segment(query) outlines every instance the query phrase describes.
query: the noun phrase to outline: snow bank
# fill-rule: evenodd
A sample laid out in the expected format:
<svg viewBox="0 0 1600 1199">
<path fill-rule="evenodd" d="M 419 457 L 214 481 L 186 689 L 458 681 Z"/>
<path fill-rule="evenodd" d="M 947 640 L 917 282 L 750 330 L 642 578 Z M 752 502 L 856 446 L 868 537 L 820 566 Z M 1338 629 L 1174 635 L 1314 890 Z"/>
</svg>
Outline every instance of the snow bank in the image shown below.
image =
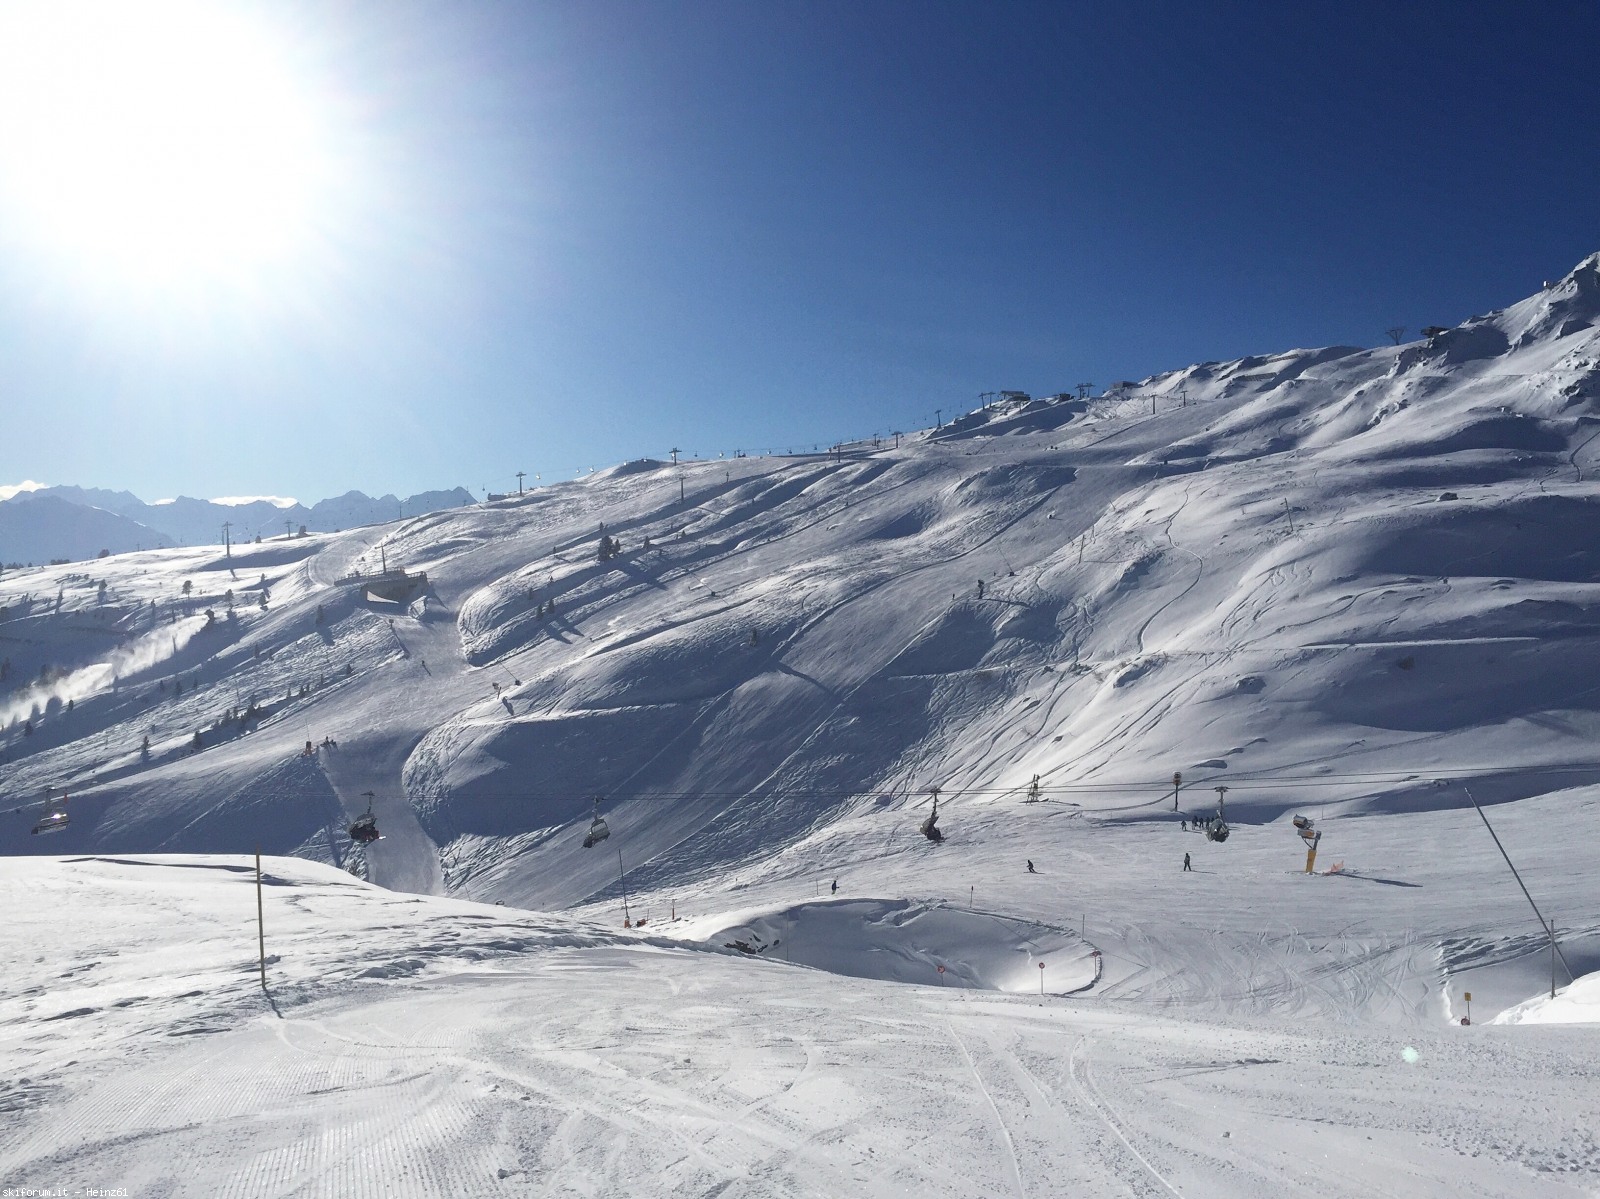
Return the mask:
<svg viewBox="0 0 1600 1199">
<path fill-rule="evenodd" d="M 1600 1023 L 1600 973 L 1592 973 L 1580 977 L 1567 987 L 1560 989 L 1554 997 L 1543 995 L 1526 1001 L 1499 1014 L 1492 1022 L 1498 1024 L 1553 1024 Z"/>
</svg>

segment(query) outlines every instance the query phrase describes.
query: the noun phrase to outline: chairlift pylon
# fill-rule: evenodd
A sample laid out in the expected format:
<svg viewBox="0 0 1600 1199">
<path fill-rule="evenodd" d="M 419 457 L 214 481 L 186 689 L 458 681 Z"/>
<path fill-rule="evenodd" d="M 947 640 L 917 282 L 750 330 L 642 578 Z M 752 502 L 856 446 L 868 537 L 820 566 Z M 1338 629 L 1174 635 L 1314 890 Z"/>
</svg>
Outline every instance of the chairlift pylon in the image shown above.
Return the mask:
<svg viewBox="0 0 1600 1199">
<path fill-rule="evenodd" d="M 938 809 L 938 788 L 933 788 L 931 793 L 933 798 L 932 807 L 930 813 L 919 826 L 921 832 L 930 842 L 939 843 L 944 840 L 944 832 L 937 827 Z"/>
<path fill-rule="evenodd" d="M 609 837 L 610 833 L 607 823 L 599 814 L 599 804 L 602 797 L 592 796 L 594 807 L 592 821 L 582 843 L 583 848 L 590 848 Z"/>
<path fill-rule="evenodd" d="M 353 841 L 365 845 L 381 838 L 372 808 L 375 797 L 373 792 L 369 791 L 362 794 L 369 800 L 365 812 L 348 827 L 348 834 Z"/>
<path fill-rule="evenodd" d="M 67 808 L 68 795 L 64 792 L 58 801 L 51 799 L 47 789 L 41 814 L 31 829 L 32 834 L 50 833 L 62 831 L 70 825 L 70 818 Z"/>
</svg>

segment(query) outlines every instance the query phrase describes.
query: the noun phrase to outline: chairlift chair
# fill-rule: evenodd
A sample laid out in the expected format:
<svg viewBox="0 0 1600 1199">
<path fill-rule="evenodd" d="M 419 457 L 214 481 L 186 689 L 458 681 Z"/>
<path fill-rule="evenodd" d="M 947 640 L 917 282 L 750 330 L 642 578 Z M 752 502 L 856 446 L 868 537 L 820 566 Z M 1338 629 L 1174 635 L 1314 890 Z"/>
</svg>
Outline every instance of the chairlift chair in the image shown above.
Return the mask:
<svg viewBox="0 0 1600 1199">
<path fill-rule="evenodd" d="M 1207 839 L 1216 842 L 1223 842 L 1228 838 L 1230 830 L 1224 821 L 1218 820 L 1210 825 L 1207 830 Z"/>
<path fill-rule="evenodd" d="M 589 848 L 610 837 L 609 828 L 606 822 L 600 815 L 598 809 L 600 797 L 593 796 L 594 810 L 591 824 L 582 843 L 584 848 Z"/>
<path fill-rule="evenodd" d="M 349 826 L 348 833 L 352 841 L 365 845 L 381 838 L 372 809 L 374 794 L 370 791 L 363 794 L 369 801 L 366 811 Z"/>
<path fill-rule="evenodd" d="M 944 840 L 944 833 L 937 826 L 937 793 L 935 793 L 931 812 L 920 825 L 920 831 L 930 842 L 939 843 Z"/>
<path fill-rule="evenodd" d="M 66 805 L 68 797 L 64 794 L 59 800 L 51 800 L 47 795 L 42 813 L 31 829 L 32 834 L 50 833 L 62 831 L 68 827 L 70 820 Z"/>
</svg>

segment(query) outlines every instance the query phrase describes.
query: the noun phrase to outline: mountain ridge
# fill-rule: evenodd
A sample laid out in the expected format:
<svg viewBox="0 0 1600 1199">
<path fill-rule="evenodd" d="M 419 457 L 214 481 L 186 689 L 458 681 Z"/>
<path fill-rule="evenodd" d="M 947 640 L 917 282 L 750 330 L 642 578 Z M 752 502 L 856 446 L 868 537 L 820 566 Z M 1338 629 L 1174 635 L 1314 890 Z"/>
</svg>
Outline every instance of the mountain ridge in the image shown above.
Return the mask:
<svg viewBox="0 0 1600 1199">
<path fill-rule="evenodd" d="M 11 565 L 40 563 L 56 560 L 79 561 L 95 558 L 104 550 L 116 553 L 180 545 L 223 544 L 225 523 L 231 526 L 228 534 L 236 543 L 292 535 L 302 528 L 309 532 L 332 532 L 478 502 L 465 488 L 428 491 L 401 499 L 391 494 L 373 498 L 355 489 L 309 506 L 298 503 L 283 506 L 264 500 L 227 504 L 181 496 L 161 503 L 149 504 L 130 493 L 62 484 L 18 493 L 0 504 L 0 563 Z"/>
</svg>

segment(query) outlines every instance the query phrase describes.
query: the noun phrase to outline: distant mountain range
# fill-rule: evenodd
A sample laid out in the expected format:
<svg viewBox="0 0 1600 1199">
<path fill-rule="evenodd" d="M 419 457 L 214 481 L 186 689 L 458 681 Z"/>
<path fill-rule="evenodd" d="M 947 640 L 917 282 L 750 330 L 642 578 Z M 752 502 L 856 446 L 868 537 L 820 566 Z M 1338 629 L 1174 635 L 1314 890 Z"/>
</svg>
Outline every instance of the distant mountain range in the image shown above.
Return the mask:
<svg viewBox="0 0 1600 1199">
<path fill-rule="evenodd" d="M 0 564 L 41 564 L 60 559 L 89 560 L 102 553 L 222 542 L 224 522 L 234 543 L 300 531 L 330 532 L 472 504 L 475 498 L 464 488 L 424 492 L 402 499 L 390 494 L 375 499 L 355 490 L 314 504 L 281 506 L 265 500 L 232 505 L 186 497 L 156 504 L 148 504 L 131 493 L 67 485 L 22 492 L 0 503 Z"/>
</svg>

